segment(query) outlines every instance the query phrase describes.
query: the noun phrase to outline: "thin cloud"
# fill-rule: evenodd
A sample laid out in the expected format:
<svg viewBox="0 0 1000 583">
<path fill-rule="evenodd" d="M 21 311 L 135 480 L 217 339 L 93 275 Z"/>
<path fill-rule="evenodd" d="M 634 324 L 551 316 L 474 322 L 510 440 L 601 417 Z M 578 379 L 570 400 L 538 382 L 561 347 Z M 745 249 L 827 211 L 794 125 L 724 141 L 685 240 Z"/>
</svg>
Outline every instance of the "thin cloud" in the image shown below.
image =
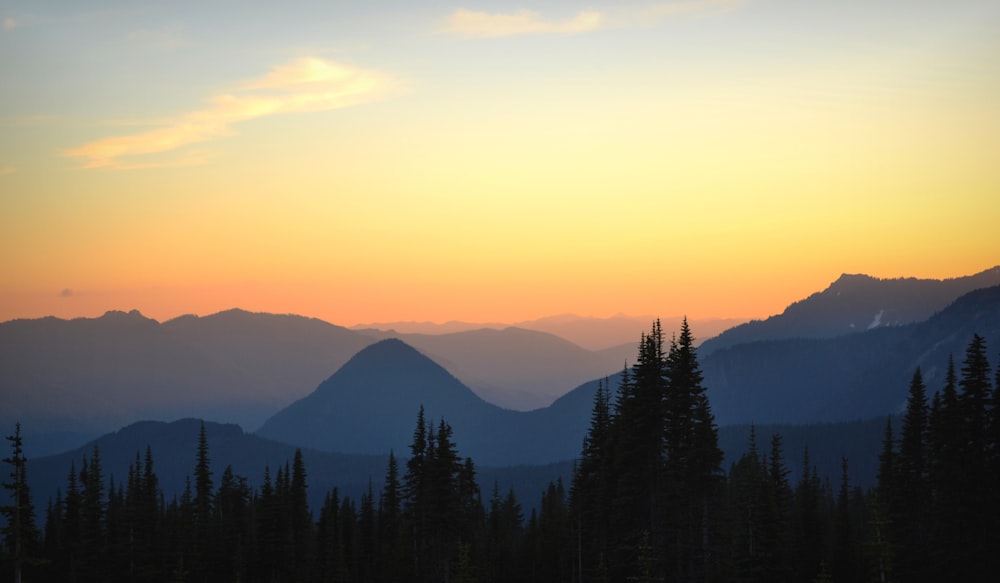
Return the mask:
<svg viewBox="0 0 1000 583">
<path fill-rule="evenodd" d="M 126 39 L 130 42 L 158 49 L 170 50 L 187 46 L 192 44 L 191 40 L 180 33 L 179 30 L 173 27 L 165 27 L 153 30 L 147 29 L 141 29 L 130 32 L 126 35 Z"/>
<path fill-rule="evenodd" d="M 213 96 L 209 108 L 192 111 L 157 128 L 134 134 L 111 137 L 91 142 L 65 152 L 67 156 L 86 159 L 85 168 L 144 168 L 168 165 L 187 165 L 203 162 L 205 157 L 189 156 L 178 162 L 149 161 L 135 161 L 130 158 L 171 152 L 186 146 L 233 134 L 232 126 L 237 123 L 272 115 L 333 110 L 373 101 L 386 95 L 394 85 L 388 75 L 375 71 L 346 66 L 319 58 L 307 58 L 274 69 L 263 77 L 242 84 L 232 93 Z"/>
<path fill-rule="evenodd" d="M 699 17 L 719 15 L 731 12 L 739 8 L 744 4 L 746 0 L 679 0 L 677 1 L 653 3 L 627 12 L 625 17 L 634 24 L 645 25 L 655 25 L 664 20 L 686 17 Z"/>
<path fill-rule="evenodd" d="M 17 168 L 13 166 L 0 166 L 0 176 L 4 176 L 12 174 L 16 172 Z"/>
<path fill-rule="evenodd" d="M 20 24 L 18 20 L 12 17 L 5 17 L 2 22 L 0 26 L 3 30 L 7 31 L 12 30 Z"/>
<path fill-rule="evenodd" d="M 41 125 L 54 121 L 56 119 L 54 115 L 40 114 L 33 115 L 25 115 L 5 117 L 0 118 L 0 127 L 23 127 Z"/>
<path fill-rule="evenodd" d="M 603 14 L 597 11 L 582 11 L 572 18 L 564 21 L 546 21 L 539 13 L 528 10 L 521 10 L 511 13 L 494 13 L 480 12 L 463 9 L 457 9 L 448 19 L 441 32 L 467 39 L 480 38 L 494 38 L 538 34 L 547 34 L 570 35 L 599 30 L 605 18 Z"/>
<path fill-rule="evenodd" d="M 588 10 L 579 12 L 574 18 L 562 21 L 545 20 L 537 11 L 521 10 L 509 13 L 492 13 L 458 9 L 448 17 L 440 32 L 465 39 L 476 39 L 545 34 L 568 35 L 584 33 L 610 28 L 625 28 L 639 26 L 652 26 L 667 20 L 720 15 L 734 11 L 744 4 L 746 0 L 676 0 L 664 2 L 644 3 L 623 6 L 605 11 Z"/>
</svg>

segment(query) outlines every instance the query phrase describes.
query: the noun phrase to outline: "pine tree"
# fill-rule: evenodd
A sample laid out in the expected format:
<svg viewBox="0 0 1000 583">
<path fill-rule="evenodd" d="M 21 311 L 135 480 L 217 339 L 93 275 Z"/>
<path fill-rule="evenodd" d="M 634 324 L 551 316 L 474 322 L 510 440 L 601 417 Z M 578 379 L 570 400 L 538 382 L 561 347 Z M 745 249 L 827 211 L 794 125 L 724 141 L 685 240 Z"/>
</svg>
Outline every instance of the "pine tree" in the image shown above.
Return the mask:
<svg viewBox="0 0 1000 583">
<path fill-rule="evenodd" d="M 8 491 L 11 503 L 0 506 L 0 512 L 5 518 L 3 549 L 4 559 L 10 559 L 13 564 L 14 582 L 20 583 L 25 564 L 36 560 L 40 552 L 41 537 L 35 524 L 35 513 L 26 476 L 27 459 L 23 453 L 23 441 L 20 423 L 16 423 L 14 435 L 5 436 L 11 447 L 11 455 L 1 460 L 11 467 L 10 474 L 11 481 L 3 481 L 3 488 Z"/>
<path fill-rule="evenodd" d="M 929 546 L 932 559 L 927 564 L 931 580 L 938 580 L 949 577 L 960 570 L 965 551 L 962 540 L 964 528 L 961 514 L 965 496 L 963 453 L 966 437 L 957 391 L 957 378 L 953 359 L 950 355 L 944 388 L 934 396 L 930 413 L 930 453 L 929 480 L 932 490 L 932 506 L 930 511 L 931 529 Z"/>
<path fill-rule="evenodd" d="M 378 523 L 380 581 L 392 581 L 399 580 L 402 576 L 404 564 L 402 563 L 404 550 L 401 543 L 402 530 L 401 526 L 402 512 L 401 502 L 402 498 L 402 487 L 400 483 L 398 464 L 393 451 L 390 451 L 386 474 L 380 498 Z"/>
<path fill-rule="evenodd" d="M 715 553 L 718 542 L 715 538 L 722 505 L 721 500 L 724 475 L 721 468 L 723 454 L 718 445 L 718 433 L 707 397 L 691 331 L 685 317 L 678 338 L 672 342 L 666 359 L 667 379 L 665 439 L 666 445 L 666 479 L 667 521 L 672 524 L 673 532 L 668 534 L 669 561 L 678 580 L 711 579 L 717 563 Z"/>
<path fill-rule="evenodd" d="M 610 511 L 616 518 L 607 539 L 616 545 L 609 550 L 612 577 L 618 579 L 633 575 L 636 568 L 635 554 L 640 545 L 642 533 L 650 533 L 655 548 L 659 548 L 663 538 L 661 502 L 665 414 L 666 362 L 663 352 L 663 336 L 659 321 L 655 321 L 649 333 L 641 335 L 636 365 L 622 378 L 612 427 L 613 465 L 611 472 L 615 477 L 613 488 L 614 496 Z"/>
<path fill-rule="evenodd" d="M 250 507 L 251 492 L 245 477 L 235 475 L 231 465 L 227 465 L 223 472 L 213 505 L 215 518 L 218 553 L 211 562 L 219 580 L 244 581 L 248 575 L 247 571 L 248 553 L 250 549 Z"/>
<path fill-rule="evenodd" d="M 841 465 L 842 472 L 839 492 L 836 507 L 836 519 L 834 527 L 834 534 L 831 567 L 834 583 L 850 583 L 857 580 L 857 574 L 855 570 L 854 544 L 853 527 L 851 517 L 848 463 L 846 458 L 842 458 Z"/>
<path fill-rule="evenodd" d="M 212 556 L 211 552 L 214 548 L 212 534 L 213 485 L 205 423 L 201 422 L 194 475 L 195 476 L 193 509 L 194 531 L 194 542 L 193 551 L 189 565 L 192 572 L 201 580 L 206 580 L 208 568 L 208 557 Z"/>
<path fill-rule="evenodd" d="M 613 456 L 612 428 L 613 420 L 611 413 L 608 387 L 607 379 L 598 382 L 598 387 L 595 394 L 590 426 L 585 438 L 580 462 L 576 465 L 571 486 L 570 505 L 576 524 L 578 543 L 578 570 L 593 575 L 608 555 L 611 509 L 607 502 L 614 498 Z"/>
<path fill-rule="evenodd" d="M 81 532 L 80 536 L 81 548 L 81 576 L 87 580 L 100 580 L 104 578 L 104 564 L 106 544 L 106 504 L 104 496 L 104 485 L 103 470 L 98 447 L 95 443 L 89 463 L 84 457 L 80 474 L 80 482 L 82 486 L 81 505 Z"/>
<path fill-rule="evenodd" d="M 976 333 L 967 348 L 961 371 L 959 403 L 963 417 L 967 439 L 962 453 L 965 469 L 965 501 L 961 518 L 965 526 L 965 540 L 967 555 L 966 565 L 969 574 L 987 572 L 989 561 L 988 556 L 996 551 L 987 543 L 993 536 L 992 532 L 997 526 L 990 523 L 991 511 L 995 494 L 989 486 L 991 456 L 993 447 L 989 439 L 989 402 L 991 394 L 991 369 L 987 357 L 986 340 Z"/>
<path fill-rule="evenodd" d="M 291 558 L 293 568 L 292 572 L 294 580 L 307 580 L 310 576 L 313 559 L 313 543 L 314 537 L 312 516 L 308 507 L 308 495 L 307 474 L 301 449 L 296 449 L 293 458 L 291 473 L 289 497 L 289 516 L 292 533 L 293 547 Z"/>
<path fill-rule="evenodd" d="M 375 581 L 377 559 L 377 536 L 376 517 L 372 482 L 369 480 L 367 491 L 361 497 L 358 521 L 358 576 L 360 581 Z"/>
<path fill-rule="evenodd" d="M 81 546 L 80 542 L 82 529 L 81 522 L 81 508 L 82 502 L 75 462 L 72 462 L 67 479 L 67 489 L 63 504 L 62 546 L 58 549 L 57 562 L 58 571 L 64 580 L 74 582 L 80 579 Z"/>
<path fill-rule="evenodd" d="M 772 436 L 768 471 L 769 515 L 766 524 L 767 539 L 770 547 L 769 560 L 766 571 L 767 580 L 775 582 L 792 580 L 791 564 L 795 555 L 794 540 L 792 529 L 792 514 L 793 492 L 788 479 L 789 472 L 784 463 L 783 440 L 781 434 L 775 432 Z"/>
<path fill-rule="evenodd" d="M 404 513 L 409 534 L 410 548 L 408 549 L 412 562 L 410 574 L 412 580 L 420 580 L 422 571 L 422 559 L 428 540 L 428 533 L 427 517 L 428 513 L 427 494 L 427 486 L 425 476 L 425 466 L 428 462 L 428 430 L 422 404 L 419 410 L 410 448 L 411 453 L 403 483 Z"/>
<path fill-rule="evenodd" d="M 889 514 L 882 519 L 887 522 L 891 540 L 895 542 L 893 550 L 899 554 L 894 566 L 902 579 L 909 581 L 922 581 L 926 576 L 926 570 L 920 566 L 926 558 L 929 526 L 928 512 L 932 503 L 929 479 L 929 408 L 927 403 L 926 392 L 920 369 L 916 368 L 911 382 L 899 442 L 899 449 L 894 490 L 896 501 L 888 507 Z"/>
<path fill-rule="evenodd" d="M 756 427 L 751 425 L 748 440 L 748 449 L 731 467 L 729 474 L 729 489 L 730 511 L 733 526 L 731 536 L 731 567 L 736 580 L 762 580 L 764 567 L 762 532 L 768 505 L 767 472 L 757 446 Z"/>
<path fill-rule="evenodd" d="M 822 502 L 823 495 L 822 486 L 815 467 L 810 462 L 808 447 L 803 452 L 802 474 L 795 491 L 796 518 L 795 523 L 795 537 L 799 542 L 799 559 L 796 566 L 796 581 L 811 581 L 817 577 L 824 561 L 823 542 L 826 537 L 826 529 L 823 517 Z"/>
</svg>

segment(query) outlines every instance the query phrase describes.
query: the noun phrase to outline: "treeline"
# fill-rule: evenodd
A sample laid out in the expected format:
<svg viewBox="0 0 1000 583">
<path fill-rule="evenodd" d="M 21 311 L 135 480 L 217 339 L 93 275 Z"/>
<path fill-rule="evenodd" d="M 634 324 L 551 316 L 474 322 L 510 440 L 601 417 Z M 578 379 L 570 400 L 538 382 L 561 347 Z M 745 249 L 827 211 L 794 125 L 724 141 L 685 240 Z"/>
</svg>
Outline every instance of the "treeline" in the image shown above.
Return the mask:
<svg viewBox="0 0 1000 583">
<path fill-rule="evenodd" d="M 1000 457 L 1000 370 L 993 380 L 984 339 L 974 335 L 959 371 L 950 361 L 946 383 L 929 399 L 919 369 L 914 374 L 899 434 L 887 423 L 877 486 L 866 491 L 852 486 L 846 458 L 835 482 L 820 477 L 803 451 L 803 477 L 791 484 L 780 434 L 760 448 L 751 428 L 748 452 L 724 471 L 717 430 L 686 321 L 678 336 L 666 342 L 658 323 L 641 339 L 636 365 L 626 368 L 615 390 L 602 382 L 595 396 L 590 425 L 570 484 L 552 482 L 527 516 L 514 490 L 480 492 L 473 460 L 462 457 L 446 420 L 429 421 L 419 410 L 408 457 L 402 465 L 391 453 L 381 489 L 370 488 L 357 501 L 330 490 L 320 508 L 309 509 L 307 475 L 300 451 L 280 468 L 265 468 L 262 487 L 255 489 L 228 467 L 216 476 L 203 424 L 184 493 L 167 501 L 159 485 L 151 449 L 138 453 L 123 481 L 105 477 L 98 448 L 67 472 L 65 487 L 47 505 L 40 530 L 27 485 L 19 426 L 9 440 L 10 504 L 4 506 L 3 577 L 22 574 L 24 581 L 180 582 L 184 581 L 315 582 L 698 581 L 890 581 L 991 580 L 998 568 Z"/>
</svg>

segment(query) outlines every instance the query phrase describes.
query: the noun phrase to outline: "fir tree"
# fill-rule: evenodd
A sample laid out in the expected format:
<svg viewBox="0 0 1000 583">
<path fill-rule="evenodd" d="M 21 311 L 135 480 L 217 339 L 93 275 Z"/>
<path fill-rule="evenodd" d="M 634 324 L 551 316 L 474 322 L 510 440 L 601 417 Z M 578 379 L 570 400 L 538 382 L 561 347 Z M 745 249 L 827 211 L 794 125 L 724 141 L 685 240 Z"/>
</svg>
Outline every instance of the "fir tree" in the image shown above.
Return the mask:
<svg viewBox="0 0 1000 583">
<path fill-rule="evenodd" d="M 13 435 L 6 436 L 6 440 L 10 443 L 11 455 L 1 460 L 10 467 L 10 481 L 3 481 L 3 488 L 9 493 L 10 503 L 0 506 L 0 514 L 4 515 L 5 523 L 3 530 L 3 555 L 5 560 L 10 560 L 13 566 L 14 582 L 20 583 L 26 563 L 37 562 L 41 544 L 41 537 L 35 524 L 35 513 L 26 476 L 27 459 L 23 453 L 23 441 L 20 423 L 16 423 Z"/>
<path fill-rule="evenodd" d="M 213 485 L 205 423 L 202 420 L 198 440 L 196 462 L 194 474 L 195 478 L 193 508 L 194 532 L 194 545 L 189 566 L 199 579 L 205 580 L 208 569 L 208 560 L 214 547 L 212 535 L 212 519 Z"/>
</svg>

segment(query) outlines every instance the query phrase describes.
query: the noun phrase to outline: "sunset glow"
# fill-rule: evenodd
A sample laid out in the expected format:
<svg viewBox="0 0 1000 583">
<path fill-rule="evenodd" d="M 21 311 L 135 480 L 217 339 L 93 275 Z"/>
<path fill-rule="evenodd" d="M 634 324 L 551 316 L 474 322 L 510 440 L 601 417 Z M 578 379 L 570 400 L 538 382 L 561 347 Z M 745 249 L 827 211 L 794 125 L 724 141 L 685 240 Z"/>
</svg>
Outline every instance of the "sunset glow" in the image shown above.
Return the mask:
<svg viewBox="0 0 1000 583">
<path fill-rule="evenodd" d="M 765 317 L 826 286 L 844 272 L 886 277 L 944 278 L 972 274 L 1000 263 L 1000 5 L 993 1 L 917 2 L 698 0 L 581 3 L 413 2 L 250 4 L 176 2 L 160 6 L 115 2 L 72 5 L 14 0 L 0 8 L 0 311 L 0 318 L 97 316 L 110 309 L 137 310 L 159 320 L 232 308 L 315 316 L 341 325 L 398 320 L 512 322 L 561 313 Z"/>
</svg>

